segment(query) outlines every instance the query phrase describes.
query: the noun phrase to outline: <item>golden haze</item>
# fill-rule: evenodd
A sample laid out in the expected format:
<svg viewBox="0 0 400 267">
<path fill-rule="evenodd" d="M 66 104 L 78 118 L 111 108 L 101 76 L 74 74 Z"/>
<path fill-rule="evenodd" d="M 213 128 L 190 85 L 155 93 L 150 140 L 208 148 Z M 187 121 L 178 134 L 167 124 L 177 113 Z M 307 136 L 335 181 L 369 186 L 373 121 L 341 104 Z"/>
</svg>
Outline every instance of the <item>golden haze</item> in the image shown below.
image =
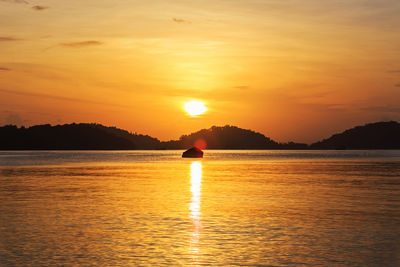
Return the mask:
<svg viewBox="0 0 400 267">
<path fill-rule="evenodd" d="M 312 142 L 349 127 L 371 121 L 400 119 L 400 52 L 399 48 L 400 2 L 396 0 L 372 1 L 274 1 L 177 1 L 156 0 L 152 2 L 91 0 L 81 1 L 56 1 L 44 0 L 39 3 L 44 9 L 32 9 L 32 5 L 13 1 L 0 1 L 0 124 L 28 125 L 46 123 L 97 122 L 151 135 L 166 140 L 209 126 L 230 124 L 259 131 L 278 141 Z M 206 103 L 208 110 L 203 116 L 193 118 L 182 112 L 182 104 L 195 98 Z"/>
</svg>

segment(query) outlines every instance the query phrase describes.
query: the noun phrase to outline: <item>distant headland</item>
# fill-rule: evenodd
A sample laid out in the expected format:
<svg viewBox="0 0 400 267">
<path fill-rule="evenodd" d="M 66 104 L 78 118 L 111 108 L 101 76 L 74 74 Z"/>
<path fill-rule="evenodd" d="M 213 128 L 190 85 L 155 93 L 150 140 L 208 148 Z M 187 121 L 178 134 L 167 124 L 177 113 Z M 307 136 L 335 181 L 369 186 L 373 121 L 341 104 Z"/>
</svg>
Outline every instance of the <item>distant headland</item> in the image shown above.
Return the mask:
<svg viewBox="0 0 400 267">
<path fill-rule="evenodd" d="M 10 125 L 0 127 L 0 150 L 141 150 L 186 149 L 194 145 L 200 139 L 206 144 L 208 149 L 324 149 L 328 150 L 339 149 L 400 149 L 400 124 L 394 121 L 373 123 L 355 127 L 341 133 L 335 134 L 328 138 L 310 145 L 301 143 L 290 142 L 286 143 L 279 143 L 260 133 L 234 126 L 227 125 L 222 127 L 215 126 L 186 135 L 182 135 L 179 139 L 164 142 L 147 135 L 136 134 L 114 127 L 107 127 L 100 124 L 77 123 L 52 126 L 48 124 L 32 126 L 27 128 Z"/>
</svg>

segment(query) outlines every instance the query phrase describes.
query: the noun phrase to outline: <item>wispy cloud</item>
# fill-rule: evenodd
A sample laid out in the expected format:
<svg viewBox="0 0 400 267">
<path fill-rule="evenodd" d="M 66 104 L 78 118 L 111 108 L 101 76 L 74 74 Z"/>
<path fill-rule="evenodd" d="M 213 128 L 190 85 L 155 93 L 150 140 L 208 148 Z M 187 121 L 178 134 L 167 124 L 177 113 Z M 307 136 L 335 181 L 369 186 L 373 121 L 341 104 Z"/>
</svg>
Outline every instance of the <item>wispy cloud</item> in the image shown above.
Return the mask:
<svg viewBox="0 0 400 267">
<path fill-rule="evenodd" d="M 364 111 L 381 112 L 398 113 L 400 113 L 400 106 L 373 106 L 369 107 L 363 107 L 360 109 Z"/>
<path fill-rule="evenodd" d="M 22 40 L 21 39 L 13 37 L 7 36 L 0 36 L 0 42 L 16 41 Z"/>
<path fill-rule="evenodd" d="M 49 9 L 49 7 L 45 6 L 36 5 L 31 8 L 37 11 L 41 11 L 47 9 Z"/>
<path fill-rule="evenodd" d="M 233 88 L 242 90 L 249 89 L 249 86 L 245 85 L 240 85 L 238 86 L 233 86 Z"/>
<path fill-rule="evenodd" d="M 0 67 L 0 71 L 10 71 L 11 69 L 3 67 Z"/>
<path fill-rule="evenodd" d="M 396 84 L 395 83 L 395 87 L 400 87 L 400 83 Z"/>
<path fill-rule="evenodd" d="M 189 21 L 182 19 L 176 18 L 172 18 L 172 21 L 180 24 L 191 24 L 191 21 Z"/>
<path fill-rule="evenodd" d="M 387 73 L 400 73 L 400 70 L 388 70 Z"/>
<path fill-rule="evenodd" d="M 127 108 L 131 109 L 133 107 L 126 105 L 111 103 L 109 103 L 98 101 L 84 99 L 67 97 L 40 93 L 27 92 L 10 90 L 0 88 L 0 92 L 10 94 L 26 96 L 32 97 L 45 98 L 63 101 L 74 102 L 89 104 L 99 105 L 104 106 L 118 107 L 123 108 Z"/>
<path fill-rule="evenodd" d="M 92 46 L 98 46 L 103 44 L 102 42 L 94 40 L 88 40 L 90 41 L 73 42 L 64 43 L 60 43 L 60 46 L 74 48 L 78 48 Z"/>
<path fill-rule="evenodd" d="M 15 3 L 24 4 L 28 4 L 30 3 L 24 0 L 0 0 L 0 2 L 4 2 Z"/>
</svg>

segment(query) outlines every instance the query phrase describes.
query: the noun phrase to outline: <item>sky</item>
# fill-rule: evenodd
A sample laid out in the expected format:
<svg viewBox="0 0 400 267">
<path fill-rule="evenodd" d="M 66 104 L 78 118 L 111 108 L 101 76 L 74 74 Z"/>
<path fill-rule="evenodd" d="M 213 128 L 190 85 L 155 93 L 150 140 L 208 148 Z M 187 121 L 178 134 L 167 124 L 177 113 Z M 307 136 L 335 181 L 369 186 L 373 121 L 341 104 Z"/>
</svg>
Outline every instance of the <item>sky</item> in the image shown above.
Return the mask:
<svg viewBox="0 0 400 267">
<path fill-rule="evenodd" d="M 181 135 L 213 126 L 235 125 L 242 128 L 256 130 L 277 141 L 314 142 L 351 127 L 377 121 L 400 120 L 400 0 L 237 0 L 79 0 L 0 0 L 0 125 L 11 124 L 27 126 L 46 123 L 59 124 L 77 122 L 94 122 L 156 137 L 162 140 L 177 139 Z M 184 103 L 193 100 L 203 101 L 208 109 L 202 116 L 191 117 L 184 110 Z"/>
</svg>

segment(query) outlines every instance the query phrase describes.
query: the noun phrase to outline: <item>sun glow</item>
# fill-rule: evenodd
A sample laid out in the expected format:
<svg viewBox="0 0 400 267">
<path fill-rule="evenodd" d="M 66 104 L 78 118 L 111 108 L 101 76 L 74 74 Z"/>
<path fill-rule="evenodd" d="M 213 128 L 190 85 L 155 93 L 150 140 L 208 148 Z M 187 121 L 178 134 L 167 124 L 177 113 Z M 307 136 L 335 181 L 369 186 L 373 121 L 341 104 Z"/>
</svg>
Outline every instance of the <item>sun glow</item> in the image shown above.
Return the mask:
<svg viewBox="0 0 400 267">
<path fill-rule="evenodd" d="M 192 116 L 197 116 L 203 114 L 206 110 L 207 112 L 207 108 L 206 108 L 204 103 L 196 100 L 191 100 L 193 101 L 186 102 L 184 106 L 184 108 L 189 115 Z"/>
</svg>

